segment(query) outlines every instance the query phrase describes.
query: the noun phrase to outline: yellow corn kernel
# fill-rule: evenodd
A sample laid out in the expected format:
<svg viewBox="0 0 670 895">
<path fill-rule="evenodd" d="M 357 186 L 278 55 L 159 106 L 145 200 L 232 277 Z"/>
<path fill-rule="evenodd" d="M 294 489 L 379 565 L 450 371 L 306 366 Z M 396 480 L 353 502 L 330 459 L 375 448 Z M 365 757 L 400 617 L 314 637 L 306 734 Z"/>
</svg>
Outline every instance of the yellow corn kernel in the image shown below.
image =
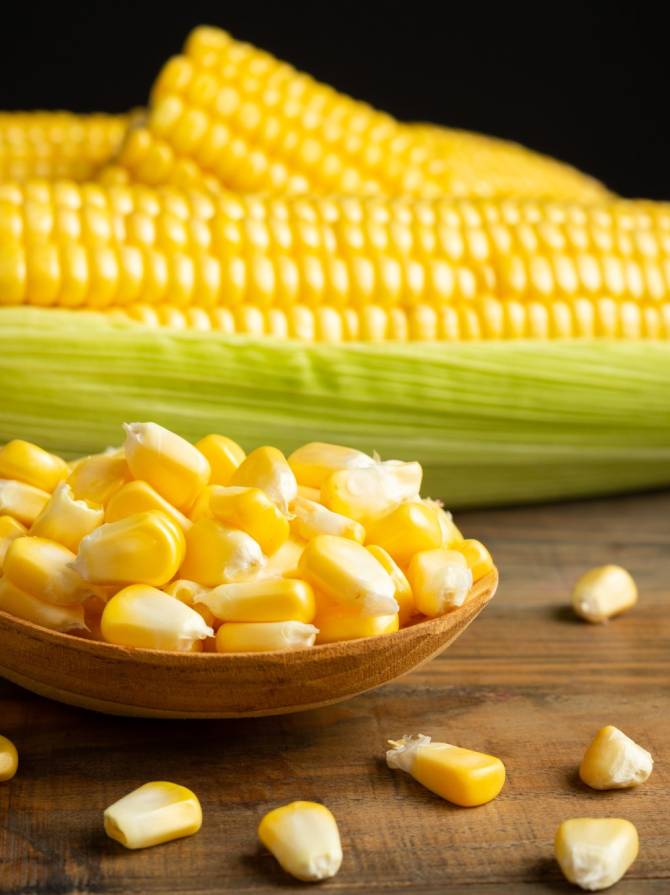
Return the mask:
<svg viewBox="0 0 670 895">
<path fill-rule="evenodd" d="M 314 625 L 292 620 L 276 622 L 230 622 L 222 624 L 216 635 L 216 645 L 218 653 L 238 653 L 294 650 L 313 647 L 318 630 Z"/>
<path fill-rule="evenodd" d="M 321 501 L 328 509 L 354 519 L 366 525 L 389 512 L 402 502 L 418 498 L 422 477 L 422 470 L 420 464 L 415 462 L 405 463 L 394 461 L 389 461 L 369 467 L 337 470 L 325 479 L 321 488 Z"/>
<path fill-rule="evenodd" d="M 289 538 L 290 526 L 287 518 L 270 498 L 266 492 L 257 487 L 225 486 L 212 486 L 209 490 L 209 509 L 213 517 L 223 524 L 244 531 L 256 540 L 265 554 L 272 555 Z"/>
<path fill-rule="evenodd" d="M 245 459 L 246 455 L 243 449 L 234 441 L 228 437 L 216 434 L 209 434 L 194 445 L 205 457 L 209 463 L 211 472 L 210 477 L 210 483 L 214 485 L 228 485 L 233 474 Z"/>
<path fill-rule="evenodd" d="M 0 450 L 0 479 L 14 479 L 25 483 L 48 492 L 52 492 L 58 483 L 68 476 L 69 470 L 66 462 L 58 457 L 29 442 L 18 440 L 13 440 L 4 445 Z"/>
<path fill-rule="evenodd" d="M 327 534 L 351 539 L 360 543 L 364 543 L 366 536 L 365 528 L 358 522 L 328 509 L 316 501 L 297 495 L 292 507 L 294 515 L 293 528 L 300 537 L 309 540 L 320 534 Z"/>
<path fill-rule="evenodd" d="M 463 536 L 459 529 L 453 521 L 452 514 L 443 508 L 441 501 L 435 500 L 429 498 L 425 498 L 420 502 L 433 508 L 437 511 L 439 521 L 442 531 L 442 546 L 451 547 L 456 543 L 463 540 Z"/>
<path fill-rule="evenodd" d="M 432 507 L 427 506 L 420 502 L 407 501 L 401 504 L 389 513 L 378 519 L 368 530 L 368 540 L 372 543 L 380 545 L 401 565 L 406 565 L 415 553 L 438 547 L 442 544 L 442 530 L 439 520 L 438 512 Z"/>
<path fill-rule="evenodd" d="M 371 467 L 375 465 L 374 459 L 361 451 L 348 447 L 327 443 L 313 442 L 304 445 L 296 450 L 288 457 L 288 461 L 294 473 L 299 485 L 320 489 L 323 483 L 333 472 L 342 469 Z"/>
<path fill-rule="evenodd" d="M 11 544 L 14 540 L 27 534 L 27 530 L 25 526 L 12 517 L 7 515 L 2 515 L 0 518 L 0 573 L 2 572 L 4 561 L 8 550 Z"/>
<path fill-rule="evenodd" d="M 49 493 L 28 484 L 14 480 L 0 479 L 0 515 L 8 515 L 25 525 L 30 526 L 43 510 L 50 497 Z"/>
<path fill-rule="evenodd" d="M 7 552 L 3 568 L 4 576 L 19 589 L 45 602 L 56 605 L 67 606 L 83 602 L 91 593 L 90 587 L 70 565 L 76 560 L 75 554 L 63 545 L 46 539 L 30 536 L 15 539 Z"/>
<path fill-rule="evenodd" d="M 177 599 L 201 615 L 207 625 L 214 629 L 218 628 L 219 622 L 204 604 L 195 604 L 195 596 L 206 593 L 207 589 L 195 582 L 184 578 L 175 580 L 161 588 L 163 592 Z"/>
<path fill-rule="evenodd" d="M 190 527 L 191 521 L 158 493 L 151 485 L 144 481 L 135 480 L 124 485 L 110 498 L 105 511 L 105 521 L 114 522 L 131 515 L 141 512 L 156 510 L 163 512 L 185 531 Z"/>
<path fill-rule="evenodd" d="M 493 560 L 487 548 L 479 541 L 472 539 L 466 539 L 452 543 L 450 549 L 463 554 L 472 573 L 473 582 L 476 582 L 491 572 L 494 568 Z"/>
<path fill-rule="evenodd" d="M 128 465 L 133 476 L 147 482 L 166 500 L 178 509 L 184 509 L 191 505 L 203 487 L 207 485 L 210 474 L 209 463 L 203 454 L 186 440 L 155 422 L 125 424 L 126 438 L 124 449 Z"/>
<path fill-rule="evenodd" d="M 82 539 L 104 522 L 104 509 L 84 499 L 75 499 L 71 486 L 64 482 L 57 486 L 44 508 L 31 527 L 30 534 L 60 543 L 75 553 Z"/>
<path fill-rule="evenodd" d="M 158 587 L 173 579 L 185 556 L 185 542 L 183 530 L 167 516 L 159 511 L 147 511 L 123 518 L 116 522 L 105 523 L 82 540 L 74 567 L 85 580 L 95 584 L 146 584 Z"/>
<path fill-rule="evenodd" d="M 290 536 L 288 540 L 265 562 L 260 577 L 264 578 L 280 577 L 286 575 L 297 573 L 300 558 L 304 549 L 306 542 L 294 536 Z"/>
<path fill-rule="evenodd" d="M 329 602 L 321 605 L 314 619 L 314 623 L 319 632 L 315 641 L 319 644 L 329 643 L 377 636 L 398 631 L 400 625 L 398 613 L 372 616 L 361 616 L 356 610 Z"/>
<path fill-rule="evenodd" d="M 105 505 L 114 493 L 132 478 L 123 451 L 115 449 L 104 453 L 83 458 L 76 464 L 67 481 L 75 498 L 88 501 L 94 504 Z"/>
<path fill-rule="evenodd" d="M 368 550 L 382 566 L 390 576 L 395 586 L 395 599 L 399 607 L 399 623 L 402 627 L 410 618 L 416 614 L 417 610 L 412 591 L 406 576 L 394 560 L 384 548 L 378 545 L 373 544 L 366 546 Z"/>
<path fill-rule="evenodd" d="M 579 768 L 580 777 L 584 783 L 594 789 L 603 790 L 627 788 L 639 785 L 648 779 L 653 769 L 653 759 L 651 754 L 614 726 L 609 725 L 600 729 L 586 751 Z"/>
<path fill-rule="evenodd" d="M 136 584 L 125 588 L 112 597 L 106 605 L 101 618 L 101 634 L 107 642 L 129 647 L 187 652 L 193 651 L 194 645 L 214 633 L 199 614 L 179 600 L 175 599 L 155 588 L 146 585 Z"/>
<path fill-rule="evenodd" d="M 194 595 L 195 604 L 207 607 L 215 617 L 225 622 L 278 622 L 290 620 L 308 623 L 313 621 L 316 610 L 313 591 L 309 584 L 299 580 L 278 578 L 221 585 L 211 590 Z"/>
<path fill-rule="evenodd" d="M 273 447 L 265 446 L 252 451 L 234 473 L 230 480 L 230 485 L 261 488 L 284 514 L 288 513 L 289 504 L 293 502 L 297 494 L 297 483 L 293 472 L 282 452 Z"/>
<path fill-rule="evenodd" d="M 389 768 L 403 770 L 428 789 L 446 800 L 463 807 L 472 807 L 482 805 L 497 797 L 505 782 L 505 766 L 501 760 L 490 755 L 444 743 L 431 742 L 430 737 L 419 734 L 415 736 L 406 736 L 397 741 L 390 740 L 391 749 L 385 754 Z"/>
<path fill-rule="evenodd" d="M 443 547 L 414 554 L 407 570 L 407 575 L 418 611 L 429 617 L 437 617 L 452 609 L 463 605 L 472 586 L 472 574 L 463 554 Z"/>
<path fill-rule="evenodd" d="M 16 587 L 5 577 L 1 577 L 0 582 L 0 610 L 8 613 L 16 617 L 59 632 L 82 631 L 86 630 L 84 611 L 81 605 L 69 606 L 57 606 L 46 603 Z"/>
<path fill-rule="evenodd" d="M 129 849 L 139 849 L 157 845 L 196 834 L 202 826 L 202 810 L 198 799 L 192 791 L 183 786 L 168 782 L 161 781 L 147 783 L 120 799 L 104 811 L 104 827 L 107 835 Z"/>
<path fill-rule="evenodd" d="M 252 576 L 262 568 L 264 560 L 260 545 L 246 532 L 230 529 L 214 519 L 203 518 L 194 523 L 186 535 L 186 551 L 184 560 L 180 570 L 180 576 L 193 580 L 204 586 L 211 587 Z"/>
<path fill-rule="evenodd" d="M 298 484 L 297 497 L 301 497 L 318 503 L 320 500 L 320 489 Z"/>
<path fill-rule="evenodd" d="M 308 542 L 301 556 L 298 568 L 299 574 L 319 592 L 334 602 L 355 608 L 363 616 L 388 615 L 398 612 L 398 604 L 394 598 L 395 588 L 394 582 L 384 568 L 366 548 L 354 541 L 329 535 L 320 535 Z"/>
<path fill-rule="evenodd" d="M 606 565 L 592 569 L 580 577 L 575 585 L 572 596 L 573 609 L 578 616 L 592 623 L 602 623 L 634 606 L 638 599 L 637 587 L 632 577 L 624 568 L 614 565 Z"/>
<path fill-rule="evenodd" d="M 331 812 L 322 804 L 304 801 L 297 801 L 272 810 L 263 817 L 258 829 L 259 840 L 273 855 L 286 872 L 302 881 L 319 881 L 333 877 L 339 871 L 343 857 L 340 837 L 336 821 Z"/>
<path fill-rule="evenodd" d="M 7 737 L 0 735 L 0 782 L 5 782 L 10 780 L 16 775 L 18 768 L 18 753 L 16 747 Z"/>
<path fill-rule="evenodd" d="M 568 881 L 587 891 L 599 891 L 615 884 L 621 879 L 637 857 L 639 848 L 639 838 L 635 826 L 626 819 L 602 817 L 598 818 L 576 818 L 564 821 L 558 828 L 555 839 L 555 855 L 561 869 Z"/>
</svg>

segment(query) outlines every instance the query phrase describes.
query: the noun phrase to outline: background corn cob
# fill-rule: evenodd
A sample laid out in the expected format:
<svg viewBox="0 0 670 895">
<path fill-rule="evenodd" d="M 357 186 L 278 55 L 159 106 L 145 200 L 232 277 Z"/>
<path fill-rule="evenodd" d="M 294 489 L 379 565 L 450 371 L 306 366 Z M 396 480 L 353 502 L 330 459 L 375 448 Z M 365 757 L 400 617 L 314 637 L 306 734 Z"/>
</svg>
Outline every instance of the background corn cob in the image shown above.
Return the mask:
<svg viewBox="0 0 670 895">
<path fill-rule="evenodd" d="M 24 181 L 31 178 L 65 178 L 77 181 L 93 179 L 118 150 L 129 122 L 130 116 L 101 114 L 77 115 L 67 112 L 0 112 L 0 181 Z"/>
<path fill-rule="evenodd" d="M 168 183 L 184 187 L 205 186 L 210 190 L 309 192 L 388 193 L 486 195 L 513 191 L 517 194 L 550 194 L 560 198 L 589 200 L 606 196 L 606 191 L 596 181 L 527 150 L 455 135 L 444 140 L 445 131 L 427 131 L 407 126 L 361 102 L 354 101 L 252 46 L 235 41 L 220 29 L 200 27 L 191 34 L 182 54 L 166 63 L 153 88 L 146 125 L 130 128 L 116 164 L 104 177 L 109 182 L 123 182 L 125 170 L 129 179 L 155 185 Z M 476 165 L 469 156 L 477 146 Z"/>
</svg>

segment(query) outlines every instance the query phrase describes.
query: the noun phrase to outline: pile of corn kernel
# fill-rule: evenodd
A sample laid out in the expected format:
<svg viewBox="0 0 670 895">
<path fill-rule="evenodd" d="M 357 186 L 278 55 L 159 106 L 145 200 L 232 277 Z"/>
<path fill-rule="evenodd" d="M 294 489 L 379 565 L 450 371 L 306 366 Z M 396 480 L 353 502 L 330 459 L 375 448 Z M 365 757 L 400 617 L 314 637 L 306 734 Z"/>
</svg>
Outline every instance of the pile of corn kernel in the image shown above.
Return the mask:
<svg viewBox="0 0 670 895">
<path fill-rule="evenodd" d="M 223 435 L 210 434 L 194 445 L 154 422 L 127 424 L 124 446 L 69 463 L 29 442 L 14 440 L 0 448 L 0 610 L 56 631 L 72 633 L 128 647 L 165 650 L 234 653 L 291 649 L 390 633 L 423 617 L 436 617 L 464 604 L 475 582 L 493 570 L 492 558 L 481 542 L 464 539 L 440 503 L 419 497 L 423 472 L 418 462 L 384 461 L 348 447 L 310 442 L 286 457 L 276 447 L 259 447 L 247 456 L 239 445 Z"/>
</svg>

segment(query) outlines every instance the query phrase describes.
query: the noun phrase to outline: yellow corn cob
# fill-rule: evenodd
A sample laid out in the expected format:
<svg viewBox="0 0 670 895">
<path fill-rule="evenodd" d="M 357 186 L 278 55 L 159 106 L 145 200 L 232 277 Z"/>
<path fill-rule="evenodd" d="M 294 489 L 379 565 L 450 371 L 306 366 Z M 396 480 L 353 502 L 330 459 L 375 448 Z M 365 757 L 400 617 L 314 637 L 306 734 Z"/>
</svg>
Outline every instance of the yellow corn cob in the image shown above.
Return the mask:
<svg viewBox="0 0 670 895">
<path fill-rule="evenodd" d="M 214 633 L 199 614 L 184 603 L 153 587 L 137 584 L 125 588 L 112 597 L 105 607 L 101 621 L 101 634 L 106 641 L 124 646 L 175 651 L 193 651 L 200 642 Z"/>
<path fill-rule="evenodd" d="M 119 149 L 131 116 L 99 114 L 77 115 L 66 112 L 0 112 L 0 181 L 23 181 L 36 177 L 52 179 L 65 178 L 77 181 L 89 180 L 96 176 L 102 166 L 108 163 Z"/>
<path fill-rule="evenodd" d="M 171 183 L 182 186 L 204 185 L 214 191 L 224 188 L 245 192 L 275 191 L 302 193 L 310 191 L 435 194 L 452 192 L 489 195 L 497 190 L 538 193 L 543 187 L 568 198 L 590 198 L 603 195 L 605 190 L 589 178 L 528 151 L 507 147 L 482 151 L 476 136 L 472 143 L 480 148 L 476 165 L 454 137 L 451 145 L 428 129 L 404 125 L 360 102 L 354 101 L 251 46 L 237 42 L 220 29 L 199 27 L 191 34 L 182 53 L 165 64 L 153 88 L 146 124 L 129 130 L 118 159 L 108 177 L 109 182 L 124 181 L 124 168 L 129 178 L 150 184 Z"/>
<path fill-rule="evenodd" d="M 192 835 L 198 831 L 202 824 L 202 810 L 197 796 L 187 788 L 170 782 L 159 781 L 145 784 L 116 802 L 104 811 L 104 825 L 106 834 L 129 849 L 145 848 Z"/>
</svg>

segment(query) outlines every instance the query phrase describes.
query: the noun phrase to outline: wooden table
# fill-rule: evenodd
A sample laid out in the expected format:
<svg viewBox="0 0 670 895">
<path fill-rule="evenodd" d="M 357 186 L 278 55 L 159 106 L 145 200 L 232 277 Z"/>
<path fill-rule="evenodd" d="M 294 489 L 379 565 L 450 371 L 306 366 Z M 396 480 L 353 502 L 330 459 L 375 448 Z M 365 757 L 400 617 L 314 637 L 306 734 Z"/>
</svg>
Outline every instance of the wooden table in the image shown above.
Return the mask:
<svg viewBox="0 0 670 895">
<path fill-rule="evenodd" d="M 639 829 L 642 853 L 616 895 L 667 895 L 670 888 L 670 497 L 669 493 L 561 506 L 459 514 L 463 528 L 492 546 L 503 576 L 500 594 L 470 630 L 440 659 L 387 687 L 335 707 L 287 717 L 241 721 L 165 722 L 110 718 L 52 703 L 0 681 L 0 730 L 17 742 L 23 764 L 13 783 L 0 785 L 0 893 L 75 893 L 264 893 L 307 890 L 285 876 L 257 845 L 256 826 L 266 809 L 297 798 L 325 801 L 338 817 L 345 849 L 343 869 L 323 890 L 358 893 L 548 893 L 576 891 L 564 882 L 552 858 L 552 839 L 559 821 L 573 816 L 608 815 L 628 817 Z M 416 732 L 494 753 L 506 762 L 509 780 L 499 799 L 479 809 L 455 809 L 383 763 L 386 738 Z M 206 822 L 199 836 L 140 853 L 128 852 L 103 835 L 101 810 L 124 793 L 151 779 L 171 779 L 193 788 L 201 798 Z M 597 727 L 613 722 L 651 751 L 657 763 L 651 780 L 637 791 L 597 794 L 580 785 L 575 768 Z M 609 561 L 625 565 L 638 581 L 642 598 L 636 610 L 604 627 L 577 622 L 567 607 L 571 585 L 582 569 Z"/>
</svg>

